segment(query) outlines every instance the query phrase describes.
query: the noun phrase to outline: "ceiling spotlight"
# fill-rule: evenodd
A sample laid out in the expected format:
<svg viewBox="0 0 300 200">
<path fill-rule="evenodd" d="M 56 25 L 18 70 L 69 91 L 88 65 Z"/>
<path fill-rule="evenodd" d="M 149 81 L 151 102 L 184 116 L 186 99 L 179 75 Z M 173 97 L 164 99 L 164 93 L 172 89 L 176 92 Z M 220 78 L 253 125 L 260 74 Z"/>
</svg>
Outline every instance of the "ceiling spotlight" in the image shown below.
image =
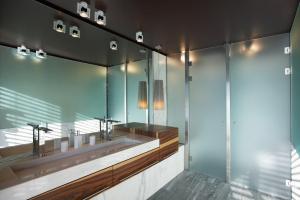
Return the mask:
<svg viewBox="0 0 300 200">
<path fill-rule="evenodd" d="M 30 50 L 28 49 L 23 45 L 19 47 L 17 47 L 17 53 L 21 55 L 26 56 L 30 54 Z"/>
<path fill-rule="evenodd" d="M 136 31 L 136 41 L 142 43 L 143 41 L 143 35 L 142 31 L 138 31 L 137 33 Z"/>
<path fill-rule="evenodd" d="M 76 26 L 71 26 L 70 29 L 69 33 L 72 37 L 76 38 L 80 38 L 80 31 L 78 27 Z"/>
<path fill-rule="evenodd" d="M 162 48 L 162 46 L 160 45 L 156 45 L 155 48 L 157 50 L 161 50 Z"/>
<path fill-rule="evenodd" d="M 41 59 L 45 59 L 47 57 L 47 53 L 40 49 L 36 51 L 36 57 Z"/>
<path fill-rule="evenodd" d="M 87 3 L 84 1 L 80 1 L 82 2 L 78 2 L 77 5 L 77 13 L 82 17 L 86 18 L 90 18 L 90 8 L 89 8 Z"/>
<path fill-rule="evenodd" d="M 53 25 L 53 29 L 58 32 L 63 33 L 65 33 L 66 29 L 66 25 L 64 24 L 62 20 L 57 20 L 55 21 L 54 21 Z"/>
<path fill-rule="evenodd" d="M 104 25 L 105 27 L 106 23 L 106 16 L 105 16 L 103 11 L 99 10 L 95 12 L 95 22 L 100 25 Z"/>
<path fill-rule="evenodd" d="M 111 41 L 110 44 L 110 49 L 113 50 L 118 50 L 118 48 L 117 41 Z"/>
</svg>

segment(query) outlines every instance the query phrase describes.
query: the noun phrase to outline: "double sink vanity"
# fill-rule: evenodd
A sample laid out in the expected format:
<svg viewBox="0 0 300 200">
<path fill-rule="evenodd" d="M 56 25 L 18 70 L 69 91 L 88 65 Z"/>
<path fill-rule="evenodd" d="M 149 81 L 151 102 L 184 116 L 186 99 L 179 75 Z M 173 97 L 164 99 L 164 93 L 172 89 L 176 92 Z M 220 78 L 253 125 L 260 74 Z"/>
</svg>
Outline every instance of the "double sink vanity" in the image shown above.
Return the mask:
<svg viewBox="0 0 300 200">
<path fill-rule="evenodd" d="M 99 133 L 92 133 L 84 135 L 85 138 L 92 136 L 96 136 L 96 141 L 93 146 L 85 139 L 81 147 L 76 149 L 69 147 L 67 152 L 61 152 L 60 148 L 55 148 L 55 144 L 63 142 L 64 139 L 56 139 L 47 141 L 41 148 L 41 152 L 40 156 L 33 156 L 31 152 L 32 144 L 28 144 L 0 149 L 1 160 L 0 167 L 0 197 L 6 199 L 38 199 L 80 199 L 91 198 L 112 187 L 156 164 L 164 160 L 177 152 L 179 147 L 178 128 L 172 127 L 139 123 L 122 124 L 114 125 L 112 132 L 112 138 L 109 140 L 102 139 Z M 8 152 L 14 152 L 14 155 L 8 155 Z"/>
</svg>

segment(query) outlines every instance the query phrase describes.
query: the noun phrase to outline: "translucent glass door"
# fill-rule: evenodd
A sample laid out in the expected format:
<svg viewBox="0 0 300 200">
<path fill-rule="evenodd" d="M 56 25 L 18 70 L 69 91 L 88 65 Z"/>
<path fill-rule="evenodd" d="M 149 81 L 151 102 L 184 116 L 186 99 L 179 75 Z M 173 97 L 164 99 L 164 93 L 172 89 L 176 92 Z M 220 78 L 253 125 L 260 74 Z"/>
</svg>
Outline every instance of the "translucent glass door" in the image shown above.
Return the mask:
<svg viewBox="0 0 300 200">
<path fill-rule="evenodd" d="M 282 197 L 285 199 L 290 199 L 290 193 L 289 188 L 285 186 L 286 179 L 290 179 L 290 76 L 285 74 L 285 67 L 289 67 L 289 55 L 284 54 L 284 47 L 289 46 L 289 38 L 288 34 L 279 35 L 245 42 L 231 44 L 230 71 L 231 97 L 231 174 L 231 181 L 238 186 L 245 187 Z"/>
<path fill-rule="evenodd" d="M 192 81 L 190 83 L 190 151 L 191 159 L 190 166 L 192 170 L 196 170 L 202 173 L 225 180 L 226 174 L 226 133 L 225 129 L 226 107 L 226 89 L 225 85 L 226 81 L 226 70 L 225 49 L 224 46 L 213 48 L 203 50 L 193 51 L 190 54 L 190 59 L 193 63 L 191 70 Z"/>
</svg>

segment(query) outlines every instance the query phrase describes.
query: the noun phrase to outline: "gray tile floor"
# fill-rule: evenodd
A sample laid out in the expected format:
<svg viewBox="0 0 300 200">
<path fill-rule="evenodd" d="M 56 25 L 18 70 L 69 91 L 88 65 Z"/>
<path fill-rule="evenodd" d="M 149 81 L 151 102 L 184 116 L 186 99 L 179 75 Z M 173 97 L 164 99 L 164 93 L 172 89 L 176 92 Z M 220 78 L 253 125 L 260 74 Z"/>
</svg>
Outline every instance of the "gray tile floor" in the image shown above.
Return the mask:
<svg viewBox="0 0 300 200">
<path fill-rule="evenodd" d="M 225 183 L 216 178 L 212 178 L 197 172 L 188 171 L 184 171 L 174 179 L 166 185 L 151 197 L 150 196 L 150 200 L 282 200 L 277 198 L 267 195 L 252 191 Z"/>
</svg>

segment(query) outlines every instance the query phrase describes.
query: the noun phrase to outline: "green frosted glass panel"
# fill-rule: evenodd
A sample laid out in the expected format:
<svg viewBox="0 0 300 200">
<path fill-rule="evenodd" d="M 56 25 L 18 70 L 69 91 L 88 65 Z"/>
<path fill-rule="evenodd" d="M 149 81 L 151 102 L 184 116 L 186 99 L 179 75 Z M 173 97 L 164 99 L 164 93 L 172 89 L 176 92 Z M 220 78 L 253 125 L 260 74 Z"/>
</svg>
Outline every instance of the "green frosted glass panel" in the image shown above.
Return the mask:
<svg viewBox="0 0 300 200">
<path fill-rule="evenodd" d="M 245 42 L 237 43 L 231 45 L 230 71 L 231 95 L 231 179 L 234 184 L 282 197 L 285 199 L 290 199 L 290 188 L 286 187 L 286 179 L 290 179 L 290 80 L 290 76 L 285 74 L 285 67 L 289 66 L 289 55 L 284 54 L 284 47 L 289 46 L 289 34 L 283 34 Z"/>
<path fill-rule="evenodd" d="M 300 7 L 299 5 L 297 12 L 292 28 L 290 35 L 291 41 L 292 55 L 291 53 L 292 67 L 292 120 L 292 139 L 294 147 L 297 149 L 298 153 L 300 152 Z"/>
<path fill-rule="evenodd" d="M 128 63 L 127 74 L 127 101 L 128 111 L 127 115 L 128 119 L 128 122 L 136 122 L 147 123 L 147 111 L 146 109 L 142 109 L 138 107 L 138 93 L 139 81 L 147 81 L 147 76 L 146 72 L 147 72 L 148 61 L 146 60 L 142 60 L 140 61 L 130 62 Z"/>
<path fill-rule="evenodd" d="M 217 47 L 203 50 L 192 51 L 190 54 L 190 58 L 193 63 L 191 70 L 192 81 L 190 83 L 190 154 L 192 157 L 190 164 L 191 170 L 196 170 L 202 173 L 225 180 L 226 174 L 226 133 L 225 128 L 226 106 L 225 102 L 226 96 L 226 90 L 225 86 L 226 80 L 226 72 L 225 47 Z"/>
<path fill-rule="evenodd" d="M 167 124 L 170 126 L 174 126 L 179 128 L 179 132 L 180 142 L 184 144 L 185 122 L 185 86 L 185 76 L 184 63 L 180 61 L 180 55 L 179 54 L 173 55 L 167 57 Z"/>
<path fill-rule="evenodd" d="M 16 55 L 16 49 L 0 46 L 0 129 L 12 128 L 17 127 L 24 126 L 29 122 L 46 122 L 50 123 L 55 122 L 74 122 L 74 121 L 91 119 L 96 116 L 102 116 L 106 115 L 106 68 L 98 66 L 50 56 L 42 60 L 38 60 L 33 53 L 25 57 Z"/>
<path fill-rule="evenodd" d="M 125 70 L 125 64 L 123 65 L 113 66 L 108 68 L 108 72 L 107 76 L 108 80 L 108 86 L 107 90 L 108 96 L 108 104 L 107 102 L 108 107 L 107 109 L 108 113 L 108 117 L 110 117 L 115 120 L 121 121 L 123 124 L 125 121 L 125 77 L 126 79 Z"/>
</svg>

